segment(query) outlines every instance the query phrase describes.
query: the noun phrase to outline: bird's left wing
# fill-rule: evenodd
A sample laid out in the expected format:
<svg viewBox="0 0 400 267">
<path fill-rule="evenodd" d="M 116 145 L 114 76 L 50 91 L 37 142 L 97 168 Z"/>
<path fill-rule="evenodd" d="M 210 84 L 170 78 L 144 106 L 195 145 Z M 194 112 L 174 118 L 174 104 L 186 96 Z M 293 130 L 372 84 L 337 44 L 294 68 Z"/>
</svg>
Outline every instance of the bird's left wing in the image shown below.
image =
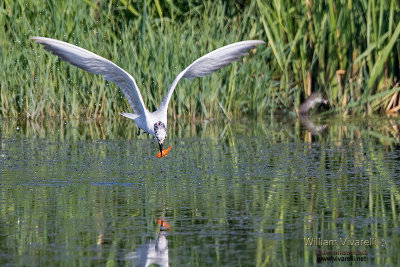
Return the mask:
<svg viewBox="0 0 400 267">
<path fill-rule="evenodd" d="M 32 40 L 44 46 L 45 49 L 50 51 L 54 54 L 58 56 L 63 60 L 89 72 L 103 75 L 106 80 L 114 82 L 121 88 L 133 110 L 138 115 L 145 113 L 145 108 L 143 100 L 137 85 L 133 77 L 121 68 L 112 62 L 89 51 L 74 45 L 61 41 L 49 38 L 41 37 L 31 37 Z"/>
<path fill-rule="evenodd" d="M 220 48 L 213 51 L 201 57 L 196 60 L 191 64 L 176 77 L 163 100 L 159 108 L 160 111 L 163 110 L 166 112 L 170 99 L 175 88 L 179 81 L 184 78 L 192 79 L 196 77 L 202 77 L 208 75 L 221 68 L 228 65 L 232 62 L 238 60 L 242 56 L 248 55 L 247 50 L 255 48 L 255 46 L 260 44 L 264 44 L 266 42 L 259 40 L 248 40 L 234 43 Z"/>
</svg>

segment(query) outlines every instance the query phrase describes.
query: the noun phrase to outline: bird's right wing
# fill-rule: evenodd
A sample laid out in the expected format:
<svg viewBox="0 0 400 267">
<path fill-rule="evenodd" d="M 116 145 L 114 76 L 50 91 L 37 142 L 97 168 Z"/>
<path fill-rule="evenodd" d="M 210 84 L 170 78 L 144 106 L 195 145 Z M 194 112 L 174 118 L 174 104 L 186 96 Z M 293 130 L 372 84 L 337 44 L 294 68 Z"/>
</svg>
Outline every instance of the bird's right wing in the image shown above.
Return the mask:
<svg viewBox="0 0 400 267">
<path fill-rule="evenodd" d="M 260 44 L 264 44 L 266 42 L 259 40 L 249 40 L 247 41 L 243 41 L 230 44 L 215 50 L 197 59 L 178 75 L 173 82 L 167 94 L 164 98 L 159 108 L 159 110 L 166 112 L 167 107 L 173 92 L 176 86 L 181 79 L 184 78 L 192 79 L 196 77 L 202 77 L 208 75 L 221 68 L 230 64 L 234 61 L 238 60 L 239 58 L 248 54 L 247 51 L 256 47 L 255 46 Z"/>
<path fill-rule="evenodd" d="M 116 83 L 121 88 L 133 110 L 138 116 L 145 112 L 145 106 L 141 94 L 133 77 L 121 68 L 112 62 L 89 51 L 74 45 L 61 41 L 49 38 L 41 37 L 31 37 L 32 40 L 44 46 L 45 49 L 50 51 L 54 54 L 58 56 L 63 60 L 72 64 L 82 69 L 92 73 L 103 75 L 106 80 Z"/>
</svg>

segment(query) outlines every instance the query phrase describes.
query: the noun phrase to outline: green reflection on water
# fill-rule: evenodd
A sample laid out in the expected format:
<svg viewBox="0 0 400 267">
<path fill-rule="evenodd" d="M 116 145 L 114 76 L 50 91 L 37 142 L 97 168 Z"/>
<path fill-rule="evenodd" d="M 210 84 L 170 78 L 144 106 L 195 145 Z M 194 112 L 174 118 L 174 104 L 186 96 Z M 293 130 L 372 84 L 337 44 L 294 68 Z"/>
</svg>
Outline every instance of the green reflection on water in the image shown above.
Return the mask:
<svg viewBox="0 0 400 267">
<path fill-rule="evenodd" d="M 310 246 L 305 244 L 304 238 L 319 238 L 329 240 L 373 238 L 379 242 L 378 246 L 356 246 L 352 249 L 367 251 L 368 264 L 397 265 L 399 261 L 398 251 L 400 247 L 398 218 L 400 197 L 399 186 L 399 174 L 398 125 L 396 120 L 383 118 L 365 120 L 321 119 L 311 118 L 312 124 L 328 126 L 316 135 L 312 136 L 309 123 L 294 119 L 268 119 L 261 120 L 245 120 L 234 122 L 206 122 L 169 125 L 168 142 L 173 148 L 167 158 L 157 159 L 157 144 L 147 136 L 136 137 L 134 124 L 125 120 L 109 122 L 47 121 L 40 124 L 29 121 L 1 121 L 0 173 L 1 177 L 0 206 L 0 263 L 23 265 L 131 265 L 140 251 L 150 251 L 161 238 L 157 218 L 163 215 L 173 228 L 166 236 L 170 266 L 186 264 L 196 265 L 305 265 L 317 263 L 316 249 L 323 251 L 349 251 L 350 246 Z"/>
</svg>

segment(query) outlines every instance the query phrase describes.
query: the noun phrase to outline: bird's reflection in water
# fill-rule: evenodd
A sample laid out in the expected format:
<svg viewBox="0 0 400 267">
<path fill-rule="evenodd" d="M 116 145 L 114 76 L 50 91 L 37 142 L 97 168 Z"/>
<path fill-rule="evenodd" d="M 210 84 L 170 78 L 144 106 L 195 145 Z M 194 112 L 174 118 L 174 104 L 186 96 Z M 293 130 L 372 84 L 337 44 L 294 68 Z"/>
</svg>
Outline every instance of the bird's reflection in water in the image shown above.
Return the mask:
<svg viewBox="0 0 400 267">
<path fill-rule="evenodd" d="M 312 122 L 307 115 L 303 115 L 299 116 L 299 118 L 300 123 L 305 127 L 305 129 L 313 135 L 318 135 L 324 131 L 327 127 L 327 125 L 326 124 L 322 125 L 317 125 Z"/>
<path fill-rule="evenodd" d="M 149 266 L 153 264 L 163 267 L 169 266 L 168 242 L 167 237 L 171 228 L 164 218 L 159 218 L 157 221 L 160 226 L 160 231 L 156 240 L 150 242 L 146 244 L 140 245 L 135 252 L 128 253 L 126 256 L 126 260 L 133 260 L 133 266 L 139 267 L 140 266 Z"/>
<path fill-rule="evenodd" d="M 319 92 L 314 92 L 300 105 L 297 111 L 300 122 L 307 130 L 310 134 L 315 136 L 320 134 L 322 132 L 327 128 L 327 125 L 316 125 L 310 120 L 308 116 L 308 112 L 318 104 L 322 104 L 326 106 L 330 105 L 329 104 L 328 100 Z"/>
</svg>

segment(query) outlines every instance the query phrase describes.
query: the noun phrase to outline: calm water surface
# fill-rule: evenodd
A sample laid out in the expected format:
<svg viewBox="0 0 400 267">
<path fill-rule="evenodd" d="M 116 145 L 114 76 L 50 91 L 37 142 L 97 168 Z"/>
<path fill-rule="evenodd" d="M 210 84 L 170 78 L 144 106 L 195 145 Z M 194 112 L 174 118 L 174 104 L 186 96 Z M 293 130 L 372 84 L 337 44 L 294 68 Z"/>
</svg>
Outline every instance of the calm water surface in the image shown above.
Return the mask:
<svg viewBox="0 0 400 267">
<path fill-rule="evenodd" d="M 158 144 L 147 136 L 136 137 L 134 123 L 68 122 L 47 122 L 43 123 L 0 121 L 0 265 L 12 266 L 102 265 L 113 266 L 143 266 L 147 263 L 175 266 L 296 266 L 314 264 L 336 253 L 356 253 L 349 263 L 330 258 L 326 265 L 399 265 L 400 174 L 399 122 L 393 119 L 343 120 L 335 118 L 302 122 L 266 118 L 262 121 L 218 122 L 170 126 L 167 144 L 173 146 L 170 154 L 162 159 L 156 158 Z M 160 228 L 160 220 L 171 226 Z M 333 255 L 339 258 L 348 258 L 348 255 Z M 321 128 L 310 127 L 310 123 Z"/>
</svg>

